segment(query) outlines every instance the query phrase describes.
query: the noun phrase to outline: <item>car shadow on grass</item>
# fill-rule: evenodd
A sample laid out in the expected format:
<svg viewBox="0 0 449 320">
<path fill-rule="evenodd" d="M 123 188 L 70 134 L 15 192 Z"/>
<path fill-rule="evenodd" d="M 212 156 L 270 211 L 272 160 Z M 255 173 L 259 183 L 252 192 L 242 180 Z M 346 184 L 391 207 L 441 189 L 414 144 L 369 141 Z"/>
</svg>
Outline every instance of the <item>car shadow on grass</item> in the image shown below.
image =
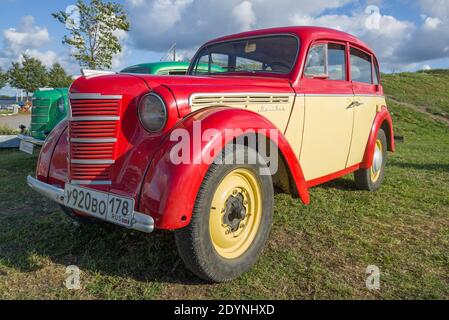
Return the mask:
<svg viewBox="0 0 449 320">
<path fill-rule="evenodd" d="M 356 185 L 351 175 L 347 176 L 349 177 L 337 179 L 318 186 L 319 187 L 325 189 L 334 189 L 346 191 L 355 191 L 359 190 Z"/>
<path fill-rule="evenodd" d="M 39 210 L 39 204 L 35 202 L 33 214 L 16 213 L 10 218 L 1 216 L 0 235 L 0 266 L 5 265 L 21 272 L 34 272 L 48 265 L 48 260 L 55 264 L 67 266 L 76 265 L 84 272 L 94 275 L 130 278 L 138 282 L 155 283 L 172 283 L 188 285 L 194 285 L 206 283 L 187 270 L 177 252 L 173 232 L 156 231 L 151 234 L 146 234 L 103 223 L 76 224 L 60 210 L 53 210 L 51 213 Z"/>
<path fill-rule="evenodd" d="M 449 172 L 449 164 L 439 163 L 407 163 L 395 161 L 391 161 L 390 160 L 389 165 L 405 169 L 414 169 L 418 170 L 435 171 L 444 171 Z"/>
</svg>

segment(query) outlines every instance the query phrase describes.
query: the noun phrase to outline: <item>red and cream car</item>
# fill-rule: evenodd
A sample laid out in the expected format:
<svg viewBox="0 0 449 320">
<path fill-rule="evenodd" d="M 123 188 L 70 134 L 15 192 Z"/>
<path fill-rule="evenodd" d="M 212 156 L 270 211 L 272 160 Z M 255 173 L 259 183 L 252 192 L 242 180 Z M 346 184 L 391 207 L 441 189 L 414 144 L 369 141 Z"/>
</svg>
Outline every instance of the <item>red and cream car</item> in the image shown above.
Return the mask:
<svg viewBox="0 0 449 320">
<path fill-rule="evenodd" d="M 286 27 L 246 32 L 213 40 L 202 46 L 192 60 L 187 76 L 161 76 L 138 74 L 95 74 L 78 78 L 70 88 L 70 114 L 68 119 L 57 126 L 47 139 L 39 158 L 35 177 L 28 177 L 28 183 L 34 189 L 58 203 L 73 217 L 84 219 L 92 217 L 148 233 L 155 228 L 173 230 L 180 255 L 189 269 L 202 278 L 218 282 L 231 280 L 249 269 L 261 253 L 271 228 L 273 213 L 273 187 L 277 186 L 309 203 L 309 188 L 353 172 L 357 186 L 370 191 L 377 190 L 383 181 L 387 152 L 395 149 L 392 121 L 387 109 L 380 78 L 378 61 L 369 47 L 354 36 L 330 29 L 311 27 Z M 209 64 L 209 71 L 197 67 Z M 269 145 L 270 155 L 265 154 Z"/>
</svg>

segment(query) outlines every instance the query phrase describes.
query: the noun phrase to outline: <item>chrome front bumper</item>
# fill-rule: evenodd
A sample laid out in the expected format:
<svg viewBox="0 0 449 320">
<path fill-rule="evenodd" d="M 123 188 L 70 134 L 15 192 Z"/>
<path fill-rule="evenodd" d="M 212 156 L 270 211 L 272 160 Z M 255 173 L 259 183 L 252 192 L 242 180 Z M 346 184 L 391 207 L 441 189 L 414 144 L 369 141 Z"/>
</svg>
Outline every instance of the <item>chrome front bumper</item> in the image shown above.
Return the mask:
<svg viewBox="0 0 449 320">
<path fill-rule="evenodd" d="M 40 181 L 28 175 L 27 180 L 28 185 L 34 190 L 59 204 L 64 205 L 64 189 L 59 188 Z M 135 230 L 147 233 L 151 233 L 154 229 L 154 222 L 153 218 L 147 215 L 134 211 L 134 217 L 131 226 L 128 228 Z M 101 219 L 108 222 L 112 222 L 106 219 Z M 87 212 L 85 214 L 90 216 Z M 99 219 L 97 216 L 93 217 Z"/>
<path fill-rule="evenodd" d="M 46 140 L 41 140 L 34 138 L 30 136 L 24 135 L 18 135 L 18 138 L 21 140 L 32 143 L 32 144 L 40 146 L 44 146 L 43 145 L 45 141 Z"/>
</svg>

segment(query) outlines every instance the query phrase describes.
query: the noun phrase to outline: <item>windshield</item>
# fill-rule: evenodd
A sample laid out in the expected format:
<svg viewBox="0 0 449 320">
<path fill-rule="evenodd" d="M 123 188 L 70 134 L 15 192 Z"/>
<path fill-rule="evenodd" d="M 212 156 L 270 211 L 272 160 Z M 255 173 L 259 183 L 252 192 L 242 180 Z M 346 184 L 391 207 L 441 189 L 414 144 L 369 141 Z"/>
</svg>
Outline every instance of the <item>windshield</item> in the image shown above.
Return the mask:
<svg viewBox="0 0 449 320">
<path fill-rule="evenodd" d="M 294 66 L 299 47 L 298 41 L 296 37 L 289 35 L 277 35 L 279 36 L 257 37 L 259 38 L 237 40 L 210 45 L 201 49 L 201 51 L 197 54 L 190 73 L 191 75 L 242 73 L 240 72 L 286 74 L 290 73 Z M 203 70 L 200 66 L 205 64 L 209 66 L 208 70 Z"/>
</svg>

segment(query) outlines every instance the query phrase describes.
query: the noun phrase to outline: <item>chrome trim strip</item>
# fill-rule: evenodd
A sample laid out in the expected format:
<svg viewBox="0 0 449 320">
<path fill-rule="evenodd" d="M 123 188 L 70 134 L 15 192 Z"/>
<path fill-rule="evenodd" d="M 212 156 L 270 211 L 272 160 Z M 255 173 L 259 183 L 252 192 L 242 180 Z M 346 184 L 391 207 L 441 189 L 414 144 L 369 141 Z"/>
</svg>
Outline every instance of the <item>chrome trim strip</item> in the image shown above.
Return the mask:
<svg viewBox="0 0 449 320">
<path fill-rule="evenodd" d="M 27 184 L 34 190 L 54 201 L 64 206 L 64 189 L 44 183 L 28 175 L 27 180 Z M 154 220 L 151 216 L 135 211 L 134 210 L 131 226 L 127 228 L 147 233 L 151 233 L 154 229 Z M 95 216 L 95 218 L 109 222 L 114 223 L 106 218 L 104 219 Z M 92 216 L 88 213 L 84 213 L 90 216 Z"/>
<path fill-rule="evenodd" d="M 70 93 L 68 98 L 75 100 L 118 100 L 122 99 L 122 95 L 103 95 L 99 93 Z"/>
<path fill-rule="evenodd" d="M 79 117 L 73 117 L 69 118 L 69 121 L 116 121 L 120 120 L 120 117 L 118 116 L 101 116 L 97 117 L 87 116 L 81 116 Z"/>
<path fill-rule="evenodd" d="M 368 94 L 328 94 L 305 94 L 306 97 L 375 97 L 384 98 L 386 97 L 382 95 Z"/>
<path fill-rule="evenodd" d="M 82 76 L 86 77 L 104 75 L 109 75 L 116 74 L 116 73 L 112 71 L 108 71 L 89 69 L 81 68 L 81 72 Z"/>
<path fill-rule="evenodd" d="M 35 145 L 42 146 L 44 144 L 45 140 L 40 140 L 30 136 L 22 135 L 18 135 L 18 137 L 19 139 L 24 141 L 29 142 Z"/>
<path fill-rule="evenodd" d="M 74 164 L 114 164 L 115 162 L 115 160 L 105 159 L 71 159 L 71 163 Z"/>
<path fill-rule="evenodd" d="M 115 138 L 98 138 L 93 139 L 83 138 L 71 138 L 70 141 L 76 143 L 93 143 L 91 144 L 100 143 L 113 143 L 117 142 L 117 139 Z"/>
<path fill-rule="evenodd" d="M 70 180 L 71 185 L 72 184 L 81 185 L 111 185 L 112 183 L 111 181 L 101 180 Z"/>
<path fill-rule="evenodd" d="M 305 97 L 349 97 L 353 98 L 355 96 L 352 94 L 305 94 Z"/>
<path fill-rule="evenodd" d="M 246 97 L 253 96 L 275 96 L 288 97 L 295 96 L 295 93 L 285 93 L 253 92 L 227 92 L 225 93 L 221 92 L 218 92 L 214 93 L 196 93 L 192 94 L 189 98 L 189 105 L 191 106 L 194 99 L 200 97 L 214 97 L 218 96 L 223 97 L 235 97 L 248 96 Z"/>
<path fill-rule="evenodd" d="M 374 97 L 385 98 L 385 96 L 384 95 L 368 94 L 356 94 L 353 96 L 358 97 Z"/>
</svg>

